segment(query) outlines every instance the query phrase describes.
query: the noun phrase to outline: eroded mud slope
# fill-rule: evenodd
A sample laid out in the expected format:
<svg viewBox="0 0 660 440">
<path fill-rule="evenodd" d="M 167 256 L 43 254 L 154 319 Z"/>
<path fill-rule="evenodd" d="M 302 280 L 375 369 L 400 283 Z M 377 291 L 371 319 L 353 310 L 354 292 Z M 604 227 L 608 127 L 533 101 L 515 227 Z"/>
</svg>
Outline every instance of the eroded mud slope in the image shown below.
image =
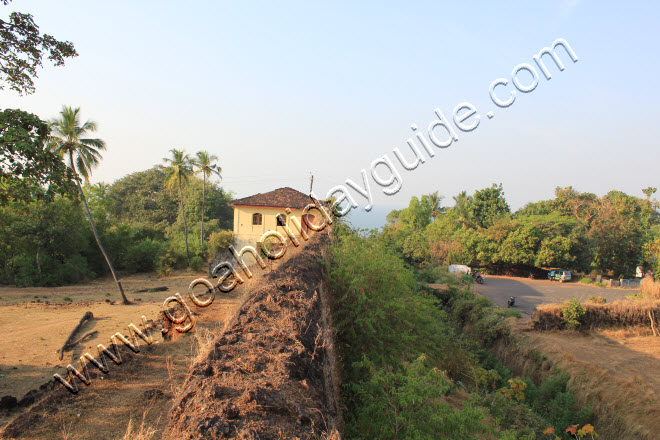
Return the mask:
<svg viewBox="0 0 660 440">
<path fill-rule="evenodd" d="M 300 253 L 266 276 L 247 302 L 239 309 L 234 319 L 223 334 L 217 336 L 208 350 L 193 367 L 190 376 L 175 399 L 169 414 L 169 424 L 163 438 L 178 439 L 294 439 L 339 438 L 336 430 L 338 421 L 337 384 L 332 375 L 334 357 L 322 286 L 323 260 L 329 239 L 328 232 L 315 236 Z"/>
</svg>

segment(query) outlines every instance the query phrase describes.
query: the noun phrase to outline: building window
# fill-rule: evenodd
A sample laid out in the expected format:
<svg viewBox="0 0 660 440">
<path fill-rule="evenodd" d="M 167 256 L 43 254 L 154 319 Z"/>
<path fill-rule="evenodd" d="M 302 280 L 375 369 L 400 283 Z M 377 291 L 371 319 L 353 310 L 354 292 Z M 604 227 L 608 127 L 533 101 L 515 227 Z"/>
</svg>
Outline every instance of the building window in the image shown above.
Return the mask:
<svg viewBox="0 0 660 440">
<path fill-rule="evenodd" d="M 286 216 L 282 214 L 281 214 L 277 216 L 277 226 L 280 226 L 285 227 L 286 225 Z"/>
<path fill-rule="evenodd" d="M 252 225 L 262 225 L 262 214 L 258 213 L 254 213 L 252 216 Z"/>
</svg>

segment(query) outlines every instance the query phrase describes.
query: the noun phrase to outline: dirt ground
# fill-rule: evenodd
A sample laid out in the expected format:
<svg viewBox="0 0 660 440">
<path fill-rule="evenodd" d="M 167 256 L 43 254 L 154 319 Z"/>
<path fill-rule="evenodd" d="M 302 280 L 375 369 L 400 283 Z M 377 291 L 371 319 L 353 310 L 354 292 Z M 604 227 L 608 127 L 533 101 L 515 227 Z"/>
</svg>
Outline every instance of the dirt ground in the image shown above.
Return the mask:
<svg viewBox="0 0 660 440">
<path fill-rule="evenodd" d="M 159 438 L 167 423 L 167 414 L 178 388 L 189 375 L 201 340 L 207 341 L 223 329 L 265 274 L 285 263 L 298 250 L 287 252 L 286 256 L 265 269 L 253 268 L 254 277 L 227 294 L 217 293 L 215 301 L 207 308 L 197 308 L 187 299 L 189 285 L 195 278 L 207 278 L 205 273 L 180 273 L 163 279 L 154 275 L 137 275 L 123 278 L 124 291 L 134 304 L 129 306 L 121 305 L 119 294 L 112 280 L 99 280 L 86 284 L 54 288 L 22 288 L 0 287 L 0 310 L 5 318 L 0 325 L 3 336 L 0 343 L 0 396 L 12 395 L 19 400 L 27 393 L 52 380 L 54 372 L 66 377 L 66 365 L 70 363 L 78 368 L 78 359 L 85 351 L 96 357 L 98 343 L 110 348 L 110 336 L 119 331 L 127 335 L 127 325 L 132 323 L 141 328 L 142 316 L 157 323 L 152 334 L 159 343 L 148 346 L 140 340 L 141 352 L 134 354 L 126 348 L 121 349 L 122 365 L 116 365 L 108 360 L 109 374 L 91 371 L 92 383 L 88 387 L 79 382 L 80 393 L 72 395 L 57 382 L 53 391 L 39 391 L 35 405 L 0 412 L 0 438 L 43 439 L 122 439 L 130 419 L 134 428 L 143 423 L 158 433 L 152 438 Z M 197 324 L 193 331 L 164 340 L 160 332 L 163 301 L 178 292 L 190 305 Z M 58 350 L 86 311 L 91 311 L 95 317 L 77 333 L 78 337 L 91 331 L 98 331 L 66 353 L 60 362 Z M 167 287 L 168 291 L 153 291 L 159 287 Z M 134 434 L 128 438 L 139 438 Z"/>
<path fill-rule="evenodd" d="M 107 279 L 79 285 L 53 288 L 22 288 L 0 287 L 0 312 L 4 319 L 0 324 L 0 334 L 5 335 L 0 340 L 0 382 L 0 396 L 10 395 L 20 399 L 29 391 L 52 379 L 54 373 L 61 373 L 68 363 L 77 362 L 80 355 L 95 348 L 98 343 L 107 344 L 111 335 L 126 328 L 127 324 L 141 325 L 143 315 L 150 319 L 156 318 L 165 299 L 178 292 L 185 296 L 191 281 L 202 274 L 190 274 L 161 278 L 145 275 L 137 275 L 124 278 L 123 283 L 126 294 L 135 304 L 128 306 L 121 305 L 119 293 L 113 281 Z M 98 332 L 86 339 L 72 351 L 65 352 L 64 358 L 60 360 L 58 351 L 86 311 L 92 311 L 94 319 L 86 323 L 81 330 L 80 336 L 92 331 Z M 137 290 L 150 289 L 163 286 L 168 287 L 168 291 L 137 293 Z"/>
</svg>

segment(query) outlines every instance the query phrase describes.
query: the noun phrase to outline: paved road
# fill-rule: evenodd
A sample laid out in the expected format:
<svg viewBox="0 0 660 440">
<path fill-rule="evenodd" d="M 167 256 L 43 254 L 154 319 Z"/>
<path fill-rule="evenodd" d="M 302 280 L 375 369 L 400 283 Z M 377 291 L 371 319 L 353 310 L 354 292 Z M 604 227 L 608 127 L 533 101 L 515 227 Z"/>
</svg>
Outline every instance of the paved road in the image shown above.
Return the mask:
<svg viewBox="0 0 660 440">
<path fill-rule="evenodd" d="M 618 299 L 624 299 L 629 293 L 638 293 L 640 290 L 612 288 L 601 288 L 581 284 L 577 282 L 563 283 L 546 280 L 534 280 L 523 278 L 516 278 L 493 276 L 487 276 L 483 284 L 477 286 L 477 292 L 487 297 L 500 306 L 506 307 L 507 300 L 510 295 L 516 297 L 516 307 L 524 313 L 531 314 L 538 304 L 562 303 L 574 296 L 585 300 L 590 296 L 603 296 L 608 303 Z"/>
</svg>

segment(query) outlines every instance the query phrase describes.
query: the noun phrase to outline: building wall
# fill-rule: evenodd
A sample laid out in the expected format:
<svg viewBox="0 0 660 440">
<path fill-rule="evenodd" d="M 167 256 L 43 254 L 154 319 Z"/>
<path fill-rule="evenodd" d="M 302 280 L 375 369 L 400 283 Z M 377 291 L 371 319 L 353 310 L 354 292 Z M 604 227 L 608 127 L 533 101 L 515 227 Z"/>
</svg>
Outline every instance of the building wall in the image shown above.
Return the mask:
<svg viewBox="0 0 660 440">
<path fill-rule="evenodd" d="M 291 222 L 291 218 L 295 216 L 299 224 L 302 224 L 303 209 L 291 209 L 291 214 L 286 214 L 285 209 L 275 208 L 235 206 L 234 209 L 234 216 L 233 235 L 234 247 L 239 250 L 244 246 L 256 246 L 265 232 L 276 231 L 286 238 L 288 237 L 283 226 L 277 226 L 276 216 L 281 214 L 287 217 L 287 224 L 292 233 L 296 237 L 301 237 L 300 230 Z M 262 214 L 262 225 L 252 225 L 252 214 L 257 213 Z M 307 231 L 311 237 L 313 231 Z"/>
</svg>

